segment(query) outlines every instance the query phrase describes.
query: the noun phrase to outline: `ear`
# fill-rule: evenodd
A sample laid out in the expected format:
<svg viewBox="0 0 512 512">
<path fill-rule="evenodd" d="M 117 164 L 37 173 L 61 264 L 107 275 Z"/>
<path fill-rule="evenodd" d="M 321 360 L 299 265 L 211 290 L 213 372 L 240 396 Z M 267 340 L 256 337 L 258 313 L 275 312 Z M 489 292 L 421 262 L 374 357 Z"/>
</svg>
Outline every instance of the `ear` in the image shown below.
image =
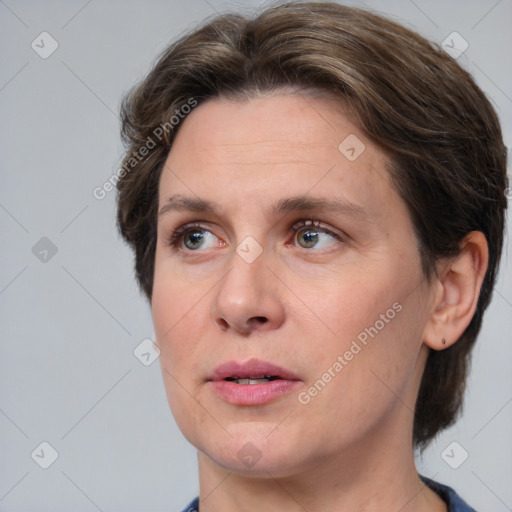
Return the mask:
<svg viewBox="0 0 512 512">
<path fill-rule="evenodd" d="M 423 340 L 426 345 L 435 350 L 441 350 L 455 343 L 460 337 L 469 324 L 475 313 L 480 292 L 488 264 L 488 246 L 487 241 L 483 233 L 475 231 L 468 234 L 463 240 L 459 254 L 452 258 L 442 261 L 438 267 L 438 273 L 431 284 L 433 301 L 431 307 L 431 312 L 424 333 Z"/>
</svg>

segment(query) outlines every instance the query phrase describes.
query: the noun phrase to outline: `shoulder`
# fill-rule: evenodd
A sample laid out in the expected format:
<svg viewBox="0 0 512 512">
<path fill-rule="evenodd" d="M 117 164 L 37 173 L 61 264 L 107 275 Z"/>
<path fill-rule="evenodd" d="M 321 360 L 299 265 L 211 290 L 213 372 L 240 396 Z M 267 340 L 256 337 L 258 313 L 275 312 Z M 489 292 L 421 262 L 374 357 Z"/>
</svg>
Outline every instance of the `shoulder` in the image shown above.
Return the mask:
<svg viewBox="0 0 512 512">
<path fill-rule="evenodd" d="M 184 508 L 182 512 L 199 512 L 199 497 L 197 497 L 186 507 Z"/>
<path fill-rule="evenodd" d="M 435 492 L 445 501 L 448 506 L 449 512 L 477 512 L 473 508 L 468 505 L 451 487 L 439 483 L 425 477 L 421 476 L 422 481 L 431 489 Z"/>
</svg>

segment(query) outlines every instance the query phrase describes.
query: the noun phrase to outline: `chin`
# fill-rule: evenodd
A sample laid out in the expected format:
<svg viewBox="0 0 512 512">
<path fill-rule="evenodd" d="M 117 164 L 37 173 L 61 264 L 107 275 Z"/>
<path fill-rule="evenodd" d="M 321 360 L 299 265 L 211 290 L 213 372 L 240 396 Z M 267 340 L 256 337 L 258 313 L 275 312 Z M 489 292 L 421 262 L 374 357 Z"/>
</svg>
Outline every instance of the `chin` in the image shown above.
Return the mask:
<svg viewBox="0 0 512 512">
<path fill-rule="evenodd" d="M 222 437 L 213 441 L 211 437 L 201 439 L 201 442 L 192 442 L 197 448 L 217 465 L 229 471 L 246 476 L 267 478 L 272 477 L 286 477 L 295 473 L 302 462 L 299 458 L 304 456 L 303 447 L 304 442 L 299 436 L 296 440 L 288 431 L 273 432 L 269 435 L 271 431 L 268 424 L 264 424 L 264 429 L 260 423 L 256 425 L 238 424 L 229 428 L 230 437 L 225 431 Z"/>
</svg>

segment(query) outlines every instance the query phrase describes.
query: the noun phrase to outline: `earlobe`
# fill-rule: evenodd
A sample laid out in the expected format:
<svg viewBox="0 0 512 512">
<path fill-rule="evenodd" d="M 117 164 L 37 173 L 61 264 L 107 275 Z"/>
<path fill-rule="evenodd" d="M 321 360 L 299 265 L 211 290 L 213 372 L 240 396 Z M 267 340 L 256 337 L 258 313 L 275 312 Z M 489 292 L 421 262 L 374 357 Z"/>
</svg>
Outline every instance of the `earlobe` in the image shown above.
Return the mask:
<svg viewBox="0 0 512 512">
<path fill-rule="evenodd" d="M 468 234 L 463 240 L 459 254 L 439 264 L 438 273 L 432 284 L 432 295 L 431 312 L 424 332 L 423 341 L 426 345 L 435 350 L 441 350 L 454 344 L 460 337 L 471 321 L 476 310 L 477 304 L 488 263 L 488 246 L 487 241 L 483 233 L 474 231 Z"/>
</svg>

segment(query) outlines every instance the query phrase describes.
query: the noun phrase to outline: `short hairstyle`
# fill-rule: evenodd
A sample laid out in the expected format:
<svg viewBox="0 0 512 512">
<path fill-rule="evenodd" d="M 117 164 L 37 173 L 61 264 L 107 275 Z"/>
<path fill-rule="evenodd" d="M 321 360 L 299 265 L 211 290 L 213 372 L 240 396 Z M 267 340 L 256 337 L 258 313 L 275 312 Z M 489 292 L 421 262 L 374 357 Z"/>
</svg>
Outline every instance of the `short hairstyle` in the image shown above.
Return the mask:
<svg viewBox="0 0 512 512">
<path fill-rule="evenodd" d="M 252 19 L 237 13 L 219 15 L 183 36 L 164 51 L 148 75 L 126 95 L 121 106 L 122 136 L 126 149 L 118 181 L 118 225 L 121 235 L 134 251 L 137 281 L 151 302 L 154 272 L 159 179 L 174 138 L 191 103 L 198 104 L 210 98 L 247 99 L 285 87 L 327 92 L 350 112 L 351 120 L 389 155 L 391 183 L 407 206 L 417 239 L 424 277 L 430 280 L 440 259 L 457 255 L 464 237 L 473 230 L 483 232 L 489 245 L 489 262 L 474 317 L 458 341 L 443 351 L 430 350 L 416 403 L 413 432 L 414 445 L 422 449 L 443 429 L 455 422 L 461 408 L 471 350 L 481 326 L 483 312 L 489 304 L 501 254 L 506 206 L 506 152 L 498 119 L 493 107 L 468 73 L 451 57 L 436 45 L 398 24 L 370 12 L 329 2 L 305 3 L 291 2 L 269 8 Z M 144 146 L 152 148 L 141 159 L 140 152 Z"/>
</svg>

